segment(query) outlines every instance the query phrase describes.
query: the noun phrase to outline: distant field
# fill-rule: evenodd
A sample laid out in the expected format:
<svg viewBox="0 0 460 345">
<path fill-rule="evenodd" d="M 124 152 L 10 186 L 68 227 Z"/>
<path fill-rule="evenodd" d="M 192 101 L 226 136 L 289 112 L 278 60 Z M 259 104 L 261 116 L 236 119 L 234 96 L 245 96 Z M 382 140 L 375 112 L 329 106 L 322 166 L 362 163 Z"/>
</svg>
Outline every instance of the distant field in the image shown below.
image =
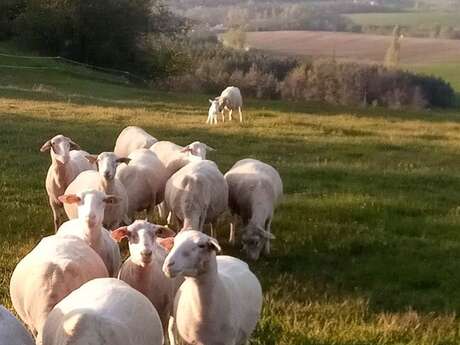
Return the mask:
<svg viewBox="0 0 460 345">
<path fill-rule="evenodd" d="M 391 40 L 388 36 L 347 33 L 302 31 L 279 31 L 275 32 L 253 32 L 248 34 L 248 42 L 251 47 L 276 54 L 297 56 L 328 57 L 334 56 L 338 59 L 374 63 L 381 63 Z M 460 41 L 452 40 L 421 38 L 404 38 L 402 42 L 401 59 L 401 64 L 411 70 L 439 76 L 452 83 L 456 90 L 460 90 Z"/>
<path fill-rule="evenodd" d="M 406 13 L 371 13 L 351 14 L 343 15 L 345 16 L 357 24 L 364 25 L 389 26 L 395 25 L 414 26 L 428 26 L 436 24 L 451 26 L 456 26 L 460 25 L 460 13 L 450 12 L 408 12 Z"/>
</svg>

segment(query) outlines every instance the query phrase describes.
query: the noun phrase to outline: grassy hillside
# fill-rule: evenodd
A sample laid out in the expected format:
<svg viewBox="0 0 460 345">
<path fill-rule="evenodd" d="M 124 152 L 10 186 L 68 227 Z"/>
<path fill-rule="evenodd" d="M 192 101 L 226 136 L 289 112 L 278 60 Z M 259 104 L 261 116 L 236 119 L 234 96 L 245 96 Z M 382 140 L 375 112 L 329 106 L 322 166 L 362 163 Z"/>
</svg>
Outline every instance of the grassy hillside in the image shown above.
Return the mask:
<svg viewBox="0 0 460 345">
<path fill-rule="evenodd" d="M 436 24 L 447 26 L 458 26 L 460 22 L 460 13 L 453 12 L 409 12 L 387 13 L 368 13 L 350 14 L 344 15 L 355 23 L 361 25 L 388 26 L 400 25 L 407 26 L 433 26 Z"/>
<path fill-rule="evenodd" d="M 142 126 L 156 137 L 184 144 L 198 139 L 218 149 L 210 156 L 224 172 L 237 160 L 250 156 L 266 161 L 279 169 L 284 182 L 285 198 L 275 217 L 273 230 L 278 239 L 273 242 L 273 255 L 250 265 L 262 282 L 264 291 L 264 312 L 251 344 L 267 345 L 346 344 L 459 344 L 460 338 L 458 314 L 460 310 L 460 218 L 459 214 L 460 184 L 458 169 L 460 162 L 460 118 L 455 111 L 413 113 L 357 109 L 247 100 L 245 124 L 227 123 L 212 127 L 206 127 L 207 95 L 169 94 L 138 89 L 87 77 L 74 70 L 69 73 L 1 69 L 0 80 L 0 235 L 0 303 L 11 307 L 8 292 L 9 279 L 15 265 L 42 237 L 53 233 L 50 209 L 47 204 L 44 181 L 50 157 L 38 151 L 44 141 L 58 133 L 65 133 L 91 152 L 112 150 L 117 133 L 128 124 Z M 226 253 L 241 254 L 225 245 L 228 227 L 224 220 L 218 230 Z"/>
</svg>

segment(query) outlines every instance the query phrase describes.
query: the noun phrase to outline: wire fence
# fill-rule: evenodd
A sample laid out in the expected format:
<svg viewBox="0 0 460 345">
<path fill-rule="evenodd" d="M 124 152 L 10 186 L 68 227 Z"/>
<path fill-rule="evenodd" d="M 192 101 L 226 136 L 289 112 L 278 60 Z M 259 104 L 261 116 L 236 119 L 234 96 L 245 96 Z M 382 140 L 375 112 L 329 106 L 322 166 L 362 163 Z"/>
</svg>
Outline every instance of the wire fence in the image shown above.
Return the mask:
<svg viewBox="0 0 460 345">
<path fill-rule="evenodd" d="M 59 56 L 29 56 L 0 53 L 0 58 L 10 59 L 12 60 L 4 64 L 0 63 L 0 69 L 35 70 L 42 71 L 44 70 L 55 71 L 74 74 L 85 74 L 96 78 L 118 82 L 124 84 L 130 83 L 135 84 L 140 84 L 145 86 L 149 85 L 148 81 L 141 77 L 130 72 L 116 69 L 101 67 L 80 62 Z M 24 64 L 19 62 L 20 58 L 28 62 Z M 115 80 L 112 78 L 107 78 L 109 75 L 118 78 Z M 101 72 L 96 75 L 93 72 Z M 69 70 L 68 66 L 74 67 Z"/>
</svg>

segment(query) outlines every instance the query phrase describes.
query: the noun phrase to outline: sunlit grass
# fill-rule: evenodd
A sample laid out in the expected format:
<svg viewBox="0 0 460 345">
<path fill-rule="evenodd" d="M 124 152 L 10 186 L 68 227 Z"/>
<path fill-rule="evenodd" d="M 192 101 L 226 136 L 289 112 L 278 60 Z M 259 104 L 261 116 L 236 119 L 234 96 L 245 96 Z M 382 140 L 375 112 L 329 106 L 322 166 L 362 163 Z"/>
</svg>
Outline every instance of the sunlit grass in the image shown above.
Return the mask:
<svg viewBox="0 0 460 345">
<path fill-rule="evenodd" d="M 156 137 L 184 144 L 198 139 L 218 149 L 209 156 L 225 171 L 237 160 L 247 157 L 259 158 L 275 166 L 280 172 L 284 182 L 286 195 L 276 215 L 273 230 L 278 239 L 273 242 L 273 255 L 251 265 L 262 282 L 265 293 L 265 304 L 262 318 L 252 343 L 260 345 L 329 344 L 456 344 L 460 342 L 458 313 L 460 309 L 460 142 L 460 123 L 457 111 L 398 112 L 379 109 L 350 109 L 279 102 L 249 101 L 245 108 L 246 122 L 241 125 L 235 122 L 206 127 L 207 95 L 158 93 L 91 80 L 72 80 L 61 88 L 62 77 L 50 75 L 34 80 L 31 75 L 21 74 L 16 78 L 10 74 L 8 84 L 0 83 L 0 302 L 11 308 L 8 290 L 9 278 L 17 262 L 44 236 L 53 233 L 50 213 L 43 184 L 50 157 L 38 151 L 42 143 L 56 133 L 65 133 L 92 153 L 112 149 L 117 134 L 125 126 L 131 124 L 142 126 Z M 219 229 L 220 239 L 224 245 L 228 230 L 225 221 Z M 225 246 L 225 252 L 239 255 L 238 251 Z M 38 82 L 44 86 L 40 89 L 34 88 Z"/>
</svg>

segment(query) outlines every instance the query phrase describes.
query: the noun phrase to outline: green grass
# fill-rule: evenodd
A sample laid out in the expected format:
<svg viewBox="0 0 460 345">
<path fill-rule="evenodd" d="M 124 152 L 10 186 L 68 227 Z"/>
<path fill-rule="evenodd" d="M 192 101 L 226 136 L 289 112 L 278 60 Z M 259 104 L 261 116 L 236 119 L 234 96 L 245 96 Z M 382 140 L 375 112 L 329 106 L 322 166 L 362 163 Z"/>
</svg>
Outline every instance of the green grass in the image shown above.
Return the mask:
<svg viewBox="0 0 460 345">
<path fill-rule="evenodd" d="M 65 133 L 92 153 L 112 149 L 117 134 L 125 125 L 134 124 L 143 127 L 156 137 L 184 144 L 194 140 L 204 141 L 218 150 L 210 155 L 224 172 L 237 160 L 252 156 L 272 164 L 279 170 L 284 182 L 285 198 L 275 216 L 273 230 L 277 238 L 273 243 L 273 255 L 251 265 L 264 286 L 264 311 L 251 344 L 264 345 L 458 344 L 460 340 L 460 267 L 460 119 L 457 111 L 397 112 L 380 109 L 369 110 L 283 102 L 247 101 L 245 124 L 227 123 L 210 128 L 204 124 L 207 113 L 207 95 L 171 94 L 133 88 L 61 72 L 57 74 L 22 70 L 0 72 L 0 100 L 0 302 L 11 308 L 8 290 L 9 279 L 16 264 L 42 237 L 53 233 L 51 215 L 43 185 L 50 157 L 38 151 L 44 141 L 58 133 Z M 220 240 L 224 245 L 228 228 L 224 220 L 219 228 Z M 239 255 L 238 251 L 225 246 L 225 252 Z"/>
<path fill-rule="evenodd" d="M 458 26 L 460 22 L 460 13 L 453 12 L 408 12 L 386 13 L 372 13 L 350 14 L 344 15 L 355 23 L 361 25 L 390 26 L 398 25 L 405 26 L 433 26 L 437 24 L 448 26 Z"/>
</svg>

